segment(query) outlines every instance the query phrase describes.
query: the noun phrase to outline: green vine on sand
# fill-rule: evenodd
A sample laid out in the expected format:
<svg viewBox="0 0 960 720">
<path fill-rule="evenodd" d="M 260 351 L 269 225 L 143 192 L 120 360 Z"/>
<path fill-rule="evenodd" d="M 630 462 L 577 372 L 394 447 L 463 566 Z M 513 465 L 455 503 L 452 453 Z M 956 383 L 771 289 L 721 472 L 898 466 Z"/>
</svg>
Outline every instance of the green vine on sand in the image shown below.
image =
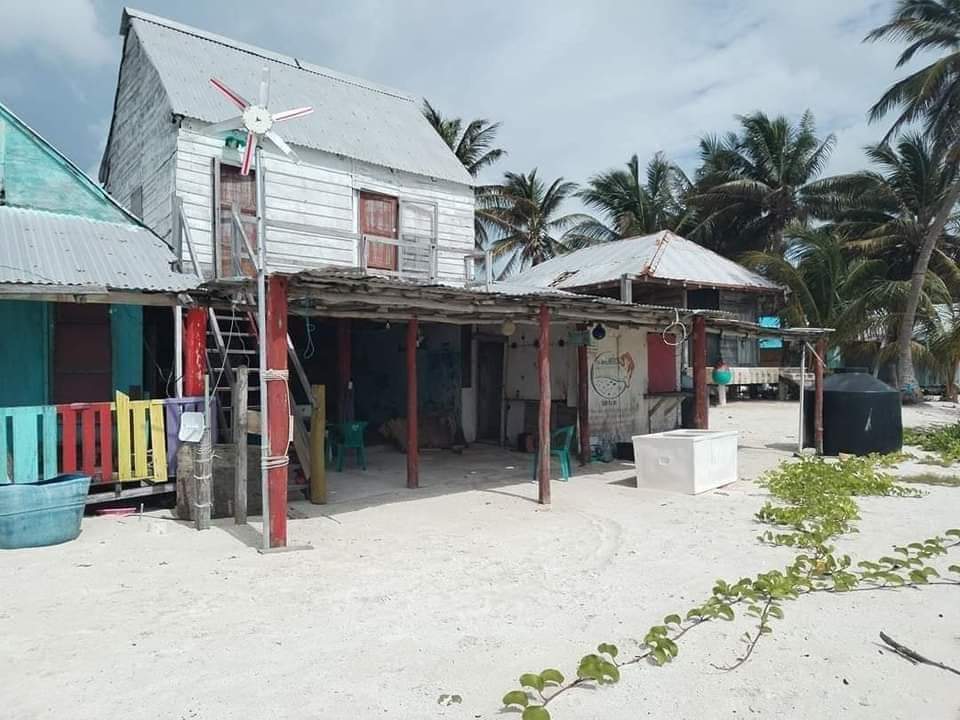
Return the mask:
<svg viewBox="0 0 960 720">
<path fill-rule="evenodd" d="M 856 531 L 853 522 L 860 516 L 853 496 L 920 496 L 918 491 L 900 486 L 882 469 L 893 462 L 890 458 L 867 457 L 830 462 L 817 458 L 782 464 L 759 481 L 775 498 L 760 509 L 755 519 L 778 528 L 761 534 L 761 542 L 803 549 L 784 570 L 773 570 L 731 582 L 717 579 L 707 600 L 682 614 L 670 614 L 646 632 L 641 653 L 622 660 L 617 646 L 606 642 L 580 660 L 574 678 L 567 680 L 557 668 L 520 675 L 519 687 L 502 696 L 503 708 L 522 713 L 522 720 L 551 720 L 551 704 L 565 693 L 580 688 L 617 684 L 624 668 L 642 663 L 662 666 L 676 659 L 679 651 L 678 641 L 691 630 L 718 620 L 733 621 L 738 611 L 756 620 L 755 631 L 743 633 L 744 651 L 721 670 L 734 671 L 750 658 L 762 637 L 773 632 L 773 624 L 784 617 L 783 605 L 808 594 L 891 590 L 929 585 L 948 585 L 960 588 L 960 565 L 949 565 L 945 578 L 929 561 L 960 545 L 960 529 L 951 529 L 936 537 L 894 548 L 892 555 L 854 564 L 849 554 L 838 555 L 829 541 L 840 534 Z"/>
</svg>

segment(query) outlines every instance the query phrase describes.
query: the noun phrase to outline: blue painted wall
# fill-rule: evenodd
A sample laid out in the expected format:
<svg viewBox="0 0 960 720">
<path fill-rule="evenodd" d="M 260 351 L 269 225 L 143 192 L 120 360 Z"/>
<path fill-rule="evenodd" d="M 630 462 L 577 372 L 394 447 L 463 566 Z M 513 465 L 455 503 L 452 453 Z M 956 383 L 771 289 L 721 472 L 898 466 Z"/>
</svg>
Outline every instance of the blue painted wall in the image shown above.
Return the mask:
<svg viewBox="0 0 960 720">
<path fill-rule="evenodd" d="M 111 324 L 111 340 L 113 383 L 114 391 L 120 391 L 129 394 L 131 387 L 144 388 L 143 361 L 143 310 L 141 306 L 125 305 L 112 305 L 110 310 Z"/>
<path fill-rule="evenodd" d="M 48 303 L 29 301 L 0 301 L 0 335 L 4 340 L 0 345 L 0 407 L 47 404 L 49 398 L 50 363 L 52 340 L 51 309 Z"/>
</svg>

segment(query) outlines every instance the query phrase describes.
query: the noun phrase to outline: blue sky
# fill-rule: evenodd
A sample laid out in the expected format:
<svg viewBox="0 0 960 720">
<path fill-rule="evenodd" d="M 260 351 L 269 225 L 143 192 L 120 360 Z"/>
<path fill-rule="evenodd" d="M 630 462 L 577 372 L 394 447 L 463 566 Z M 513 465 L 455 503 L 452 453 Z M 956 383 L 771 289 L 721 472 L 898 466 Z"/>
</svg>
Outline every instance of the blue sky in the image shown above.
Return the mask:
<svg viewBox="0 0 960 720">
<path fill-rule="evenodd" d="M 543 175 L 583 182 L 591 173 L 624 163 L 634 151 L 644 160 L 660 149 L 689 169 L 695 164 L 698 137 L 734 128 L 734 115 L 755 110 L 796 116 L 810 107 L 822 132 L 836 132 L 839 142 L 830 171 L 854 170 L 863 164 L 861 146 L 878 139 L 886 128 L 867 124 L 867 108 L 896 77 L 896 46 L 861 43 L 866 32 L 887 19 L 893 0 L 807 0 L 798 3 L 767 0 L 600 0 L 576 3 L 518 0 L 466 4 L 436 0 L 299 2 L 288 0 L 252 1 L 140 0 L 137 8 L 430 98 L 444 113 L 502 120 L 501 145 L 510 153 L 490 175 L 539 167 Z M 0 99 L 86 169 L 96 169 L 107 132 L 121 48 L 118 30 L 123 3 L 112 0 L 0 0 L 0 13 L 6 27 L 0 34 Z"/>
</svg>

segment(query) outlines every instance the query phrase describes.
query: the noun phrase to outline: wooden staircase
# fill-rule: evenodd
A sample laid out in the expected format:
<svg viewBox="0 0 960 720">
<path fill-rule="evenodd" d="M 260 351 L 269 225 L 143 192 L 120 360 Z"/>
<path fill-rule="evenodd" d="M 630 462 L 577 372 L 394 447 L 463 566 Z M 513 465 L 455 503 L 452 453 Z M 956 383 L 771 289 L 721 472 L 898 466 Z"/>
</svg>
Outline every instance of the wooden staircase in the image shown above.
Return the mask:
<svg viewBox="0 0 960 720">
<path fill-rule="evenodd" d="M 206 351 L 207 365 L 210 376 L 210 393 L 216 400 L 221 439 L 228 442 L 232 436 L 231 420 L 232 416 L 233 389 L 236 368 L 246 365 L 249 371 L 248 411 L 260 412 L 262 405 L 260 394 L 259 337 L 255 314 L 251 311 L 234 307 L 230 309 L 210 309 L 209 313 Z M 293 441 L 295 458 L 305 479 L 310 480 L 309 434 L 302 416 L 296 406 L 292 386 L 295 381 L 300 383 L 305 395 L 312 404 L 313 398 L 308 379 L 293 345 L 292 340 L 288 334 L 287 339 L 289 365 L 291 369 L 288 387 L 291 411 L 293 415 Z"/>
</svg>

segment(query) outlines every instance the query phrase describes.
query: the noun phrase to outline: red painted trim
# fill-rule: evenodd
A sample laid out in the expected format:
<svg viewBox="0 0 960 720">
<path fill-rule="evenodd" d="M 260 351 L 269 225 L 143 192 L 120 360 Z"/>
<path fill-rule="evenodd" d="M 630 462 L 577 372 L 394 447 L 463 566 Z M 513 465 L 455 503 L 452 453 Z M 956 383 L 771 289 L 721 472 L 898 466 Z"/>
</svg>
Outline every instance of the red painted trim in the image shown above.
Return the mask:
<svg viewBox="0 0 960 720">
<path fill-rule="evenodd" d="M 113 465 L 113 414 L 109 404 L 105 403 L 100 406 L 98 410 L 100 433 L 100 464 L 103 481 L 108 483 L 112 481 Z"/>
<path fill-rule="evenodd" d="M 539 311 L 538 373 L 540 396 L 538 429 L 539 433 L 538 483 L 539 499 L 540 504 L 549 504 L 551 500 L 550 469 L 550 421 L 551 399 L 550 364 L 549 344 L 550 340 L 549 323 L 549 311 L 546 305 L 541 305 Z"/>
<path fill-rule="evenodd" d="M 694 316 L 691 351 L 692 358 L 695 403 L 694 412 L 694 429 L 709 429 L 709 402 L 706 369 L 706 354 L 707 350 L 706 335 L 706 325 L 704 316 Z"/>
<path fill-rule="evenodd" d="M 267 368 L 274 370 L 287 370 L 287 279 L 282 277 L 272 276 L 267 279 L 266 316 L 266 329 L 261 334 L 261 341 L 266 341 L 266 354 Z M 267 382 L 267 397 L 268 417 L 267 440 L 271 456 L 288 454 L 290 406 L 287 385 L 280 381 L 272 380 Z M 268 469 L 268 485 L 270 520 L 270 547 L 284 547 L 287 543 L 287 489 L 288 467 Z"/>
<path fill-rule="evenodd" d="M 407 322 L 406 345 L 407 401 L 407 488 L 414 489 L 419 488 L 419 455 L 418 432 L 418 397 L 416 357 L 417 351 L 418 321 L 415 317 Z"/>
<path fill-rule="evenodd" d="M 202 396 L 204 391 L 203 379 L 206 368 L 205 350 L 206 344 L 207 316 L 207 310 L 203 308 L 189 308 L 184 317 L 184 340 L 183 344 L 184 358 L 184 376 L 183 380 L 184 392 L 185 396 Z"/>
<path fill-rule="evenodd" d="M 337 364 L 338 402 L 338 417 L 341 422 L 353 421 L 352 394 L 350 387 L 352 359 L 351 354 L 351 325 L 349 319 L 343 318 L 337 320 Z"/>
<path fill-rule="evenodd" d="M 58 406 L 57 409 L 61 416 L 62 428 L 62 443 L 61 441 L 62 452 L 61 471 L 65 473 L 77 472 L 77 427 L 76 412 L 68 406 Z"/>
<path fill-rule="evenodd" d="M 86 475 L 93 477 L 96 467 L 96 414 L 93 407 L 86 407 L 80 412 L 81 422 L 82 448 L 81 461 L 82 472 Z"/>
</svg>

